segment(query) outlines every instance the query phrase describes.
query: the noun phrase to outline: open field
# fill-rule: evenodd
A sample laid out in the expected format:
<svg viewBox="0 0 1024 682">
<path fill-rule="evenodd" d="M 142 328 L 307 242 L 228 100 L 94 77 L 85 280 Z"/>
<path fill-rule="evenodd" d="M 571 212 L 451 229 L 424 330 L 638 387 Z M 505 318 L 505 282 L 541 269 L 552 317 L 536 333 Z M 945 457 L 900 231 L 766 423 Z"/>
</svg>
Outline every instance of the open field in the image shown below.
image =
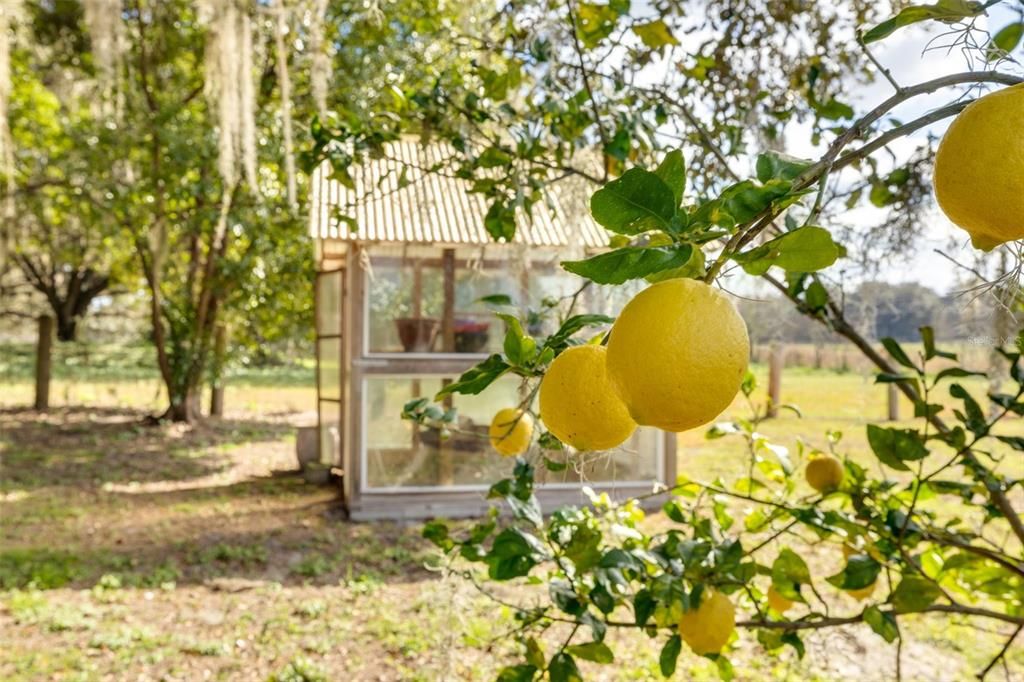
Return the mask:
<svg viewBox="0 0 1024 682">
<path fill-rule="evenodd" d="M 0 680 L 197 680 L 491 680 L 510 644 L 497 639 L 515 626 L 512 616 L 462 584 L 441 581 L 424 567 L 433 554 L 414 526 L 344 523 L 339 516 L 332 488 L 308 485 L 294 472 L 294 422 L 313 409 L 315 393 L 298 371 L 273 380 L 271 375 L 228 388 L 228 418 L 191 428 L 139 426 L 142 416 L 160 404 L 153 376 L 91 376 L 87 382 L 58 374 L 54 396 L 57 407 L 45 417 L 16 406 L 31 399 L 31 384 L 8 373 L 0 399 L 0 605 Z M 862 425 L 885 414 L 885 390 L 868 375 L 792 368 L 784 376 L 783 399 L 801 406 L 803 418 L 786 412 L 760 429 L 791 448 L 799 435 L 822 447 L 826 428 L 843 430 L 843 452 L 870 463 Z M 739 679 L 884 680 L 893 678 L 895 649 L 862 626 L 808 634 L 806 658 L 799 662 L 790 650 L 777 657 L 762 653 L 751 632 L 742 633 L 732 657 Z M 969 680 L 1000 649 L 1005 628 L 974 629 L 923 616 L 908 621 L 903 663 L 905 680 Z M 741 443 L 728 439 L 708 441 L 698 431 L 680 437 L 679 470 L 700 480 L 733 474 L 746 465 Z M 589 680 L 656 680 L 659 643 L 639 637 L 614 649 L 623 653 L 614 671 L 593 668 Z M 815 576 L 829 575 L 840 566 L 838 546 L 820 545 L 807 549 Z M 686 653 L 679 661 L 684 679 L 716 679 L 708 661 Z M 1024 679 L 1024 646 L 1009 653 L 1006 679 Z M 859 608 L 851 599 L 834 593 L 827 598 L 838 614 Z M 1005 471 L 1024 476 L 1024 461 L 1018 456 L 1004 459 Z M 730 413 L 743 417 L 746 407 L 738 401 Z M 64 406 L 88 401 L 89 409 Z M 648 523 L 666 524 L 660 514 Z"/>
</svg>

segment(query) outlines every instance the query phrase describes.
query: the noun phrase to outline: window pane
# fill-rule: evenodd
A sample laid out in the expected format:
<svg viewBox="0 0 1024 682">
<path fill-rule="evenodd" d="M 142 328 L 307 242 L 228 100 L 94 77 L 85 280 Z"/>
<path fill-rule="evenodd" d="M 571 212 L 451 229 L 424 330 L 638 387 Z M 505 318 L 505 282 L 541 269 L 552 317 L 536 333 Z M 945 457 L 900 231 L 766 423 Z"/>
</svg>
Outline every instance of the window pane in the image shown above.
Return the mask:
<svg viewBox="0 0 1024 682">
<path fill-rule="evenodd" d="M 454 405 L 459 411 L 458 431 L 445 441 L 440 440 L 438 432 L 401 420 L 399 416 L 403 405 L 414 398 L 432 396 L 444 385 L 439 377 L 371 377 L 366 380 L 365 404 L 366 416 L 366 488 L 474 486 L 484 488 L 511 472 L 512 460 L 500 456 L 490 446 L 486 432 L 493 415 L 500 409 L 518 404 L 519 380 L 513 377 L 502 378 L 478 396 L 454 396 Z M 624 445 L 612 451 L 574 456 L 567 470 L 549 473 L 541 464 L 537 468 L 538 481 L 555 484 L 652 481 L 660 480 L 658 469 L 659 432 L 653 429 L 640 429 Z M 546 453 L 553 459 L 558 459 L 557 453 Z"/>
<path fill-rule="evenodd" d="M 340 413 L 341 407 L 340 403 L 321 401 L 319 405 L 320 415 L 320 430 L 319 434 L 321 463 L 334 466 L 341 466 L 340 438 Z"/>
<path fill-rule="evenodd" d="M 342 348 L 340 338 L 327 338 L 318 341 L 318 363 L 320 398 L 341 399 L 340 374 L 340 367 Z"/>
<path fill-rule="evenodd" d="M 491 311 L 479 301 L 481 297 L 499 293 L 516 297 L 516 279 L 512 275 L 507 250 L 458 249 L 454 258 L 454 279 L 452 283 L 453 337 L 448 348 L 443 335 L 445 306 L 444 249 L 423 247 L 391 248 L 378 246 L 370 253 L 371 276 L 367 277 L 367 307 L 368 351 L 372 353 L 434 352 L 459 353 L 487 353 L 501 349 L 503 330 Z"/>
<path fill-rule="evenodd" d="M 317 335 L 341 335 L 341 299 L 342 277 L 341 271 L 324 273 L 317 276 Z"/>
</svg>

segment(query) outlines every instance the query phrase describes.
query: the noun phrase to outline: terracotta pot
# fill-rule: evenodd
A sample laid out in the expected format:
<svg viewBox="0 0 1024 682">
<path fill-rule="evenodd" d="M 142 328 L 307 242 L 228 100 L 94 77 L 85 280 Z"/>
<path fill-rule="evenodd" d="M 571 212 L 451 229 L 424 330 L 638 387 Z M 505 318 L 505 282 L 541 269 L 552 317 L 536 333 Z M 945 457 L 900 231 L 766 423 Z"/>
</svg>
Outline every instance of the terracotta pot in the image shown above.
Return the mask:
<svg viewBox="0 0 1024 682">
<path fill-rule="evenodd" d="M 399 338 L 405 352 L 430 352 L 436 339 L 440 325 L 440 320 L 433 318 L 397 318 L 395 322 Z"/>
</svg>

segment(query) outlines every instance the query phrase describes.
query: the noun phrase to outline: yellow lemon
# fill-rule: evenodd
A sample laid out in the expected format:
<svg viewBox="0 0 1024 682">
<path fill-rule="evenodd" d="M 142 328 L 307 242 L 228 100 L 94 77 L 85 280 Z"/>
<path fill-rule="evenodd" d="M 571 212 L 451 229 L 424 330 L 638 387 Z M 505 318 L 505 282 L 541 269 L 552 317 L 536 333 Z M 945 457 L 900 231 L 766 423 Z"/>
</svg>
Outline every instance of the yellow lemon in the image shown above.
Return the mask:
<svg viewBox="0 0 1024 682">
<path fill-rule="evenodd" d="M 680 619 L 679 626 L 680 636 L 696 654 L 705 654 L 718 653 L 728 641 L 735 627 L 735 608 L 725 595 L 707 588 L 703 593 L 698 609 L 685 612 Z"/>
<path fill-rule="evenodd" d="M 776 591 L 773 585 L 767 590 L 767 600 L 770 607 L 779 613 L 783 613 L 792 607 L 795 602 L 785 597 Z"/>
<path fill-rule="evenodd" d="M 935 194 L 940 207 L 950 220 L 970 234 L 974 246 L 987 251 L 1004 242 L 1024 238 L 1024 134 L 1024 86 L 1018 85 L 990 93 L 970 105 L 957 116 L 945 134 L 936 154 L 934 169 Z"/>
<path fill-rule="evenodd" d="M 636 295 L 623 309 L 612 329 L 608 349 L 608 375 L 636 423 L 678 432 L 700 426 L 713 420 L 727 408 L 737 393 L 748 365 L 749 343 L 746 325 L 731 301 L 719 290 L 696 280 L 676 278 L 657 283 Z"/>
<path fill-rule="evenodd" d="M 807 463 L 805 474 L 807 482 L 816 490 L 820 492 L 826 492 L 837 489 L 843 480 L 844 470 L 842 462 L 837 458 L 831 455 L 822 455 L 813 458 Z"/>
<path fill-rule="evenodd" d="M 533 431 L 533 420 L 530 415 L 517 408 L 505 408 L 496 413 L 489 427 L 489 437 L 492 446 L 503 456 L 514 456 L 525 452 L 530 444 Z"/>
<path fill-rule="evenodd" d="M 625 406 L 612 389 L 606 372 L 606 350 L 603 346 L 585 345 L 571 348 L 563 352 L 551 363 L 541 383 L 539 394 L 540 416 L 549 431 L 562 441 L 581 451 L 610 449 L 623 443 L 634 432 L 636 425 Z"/>
<path fill-rule="evenodd" d="M 859 601 L 867 600 L 872 595 L 875 590 L 877 583 L 877 581 L 863 588 L 857 589 L 846 590 L 847 594 Z"/>
</svg>

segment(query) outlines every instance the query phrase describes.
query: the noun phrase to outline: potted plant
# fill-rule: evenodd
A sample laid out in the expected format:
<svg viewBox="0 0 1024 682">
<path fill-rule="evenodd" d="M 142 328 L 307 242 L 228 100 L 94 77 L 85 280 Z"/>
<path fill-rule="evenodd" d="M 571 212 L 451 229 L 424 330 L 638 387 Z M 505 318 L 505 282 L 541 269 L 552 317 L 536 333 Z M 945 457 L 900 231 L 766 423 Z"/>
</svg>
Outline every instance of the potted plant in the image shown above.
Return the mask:
<svg viewBox="0 0 1024 682">
<path fill-rule="evenodd" d="M 421 317 L 402 317 L 394 320 L 399 338 L 405 352 L 428 352 L 432 351 L 441 322 L 435 318 Z"/>
<path fill-rule="evenodd" d="M 489 338 L 489 331 L 490 323 L 486 321 L 477 321 L 465 319 L 455 320 L 454 327 L 454 339 L 455 351 L 461 353 L 477 353 L 482 351 L 486 348 Z"/>
</svg>

